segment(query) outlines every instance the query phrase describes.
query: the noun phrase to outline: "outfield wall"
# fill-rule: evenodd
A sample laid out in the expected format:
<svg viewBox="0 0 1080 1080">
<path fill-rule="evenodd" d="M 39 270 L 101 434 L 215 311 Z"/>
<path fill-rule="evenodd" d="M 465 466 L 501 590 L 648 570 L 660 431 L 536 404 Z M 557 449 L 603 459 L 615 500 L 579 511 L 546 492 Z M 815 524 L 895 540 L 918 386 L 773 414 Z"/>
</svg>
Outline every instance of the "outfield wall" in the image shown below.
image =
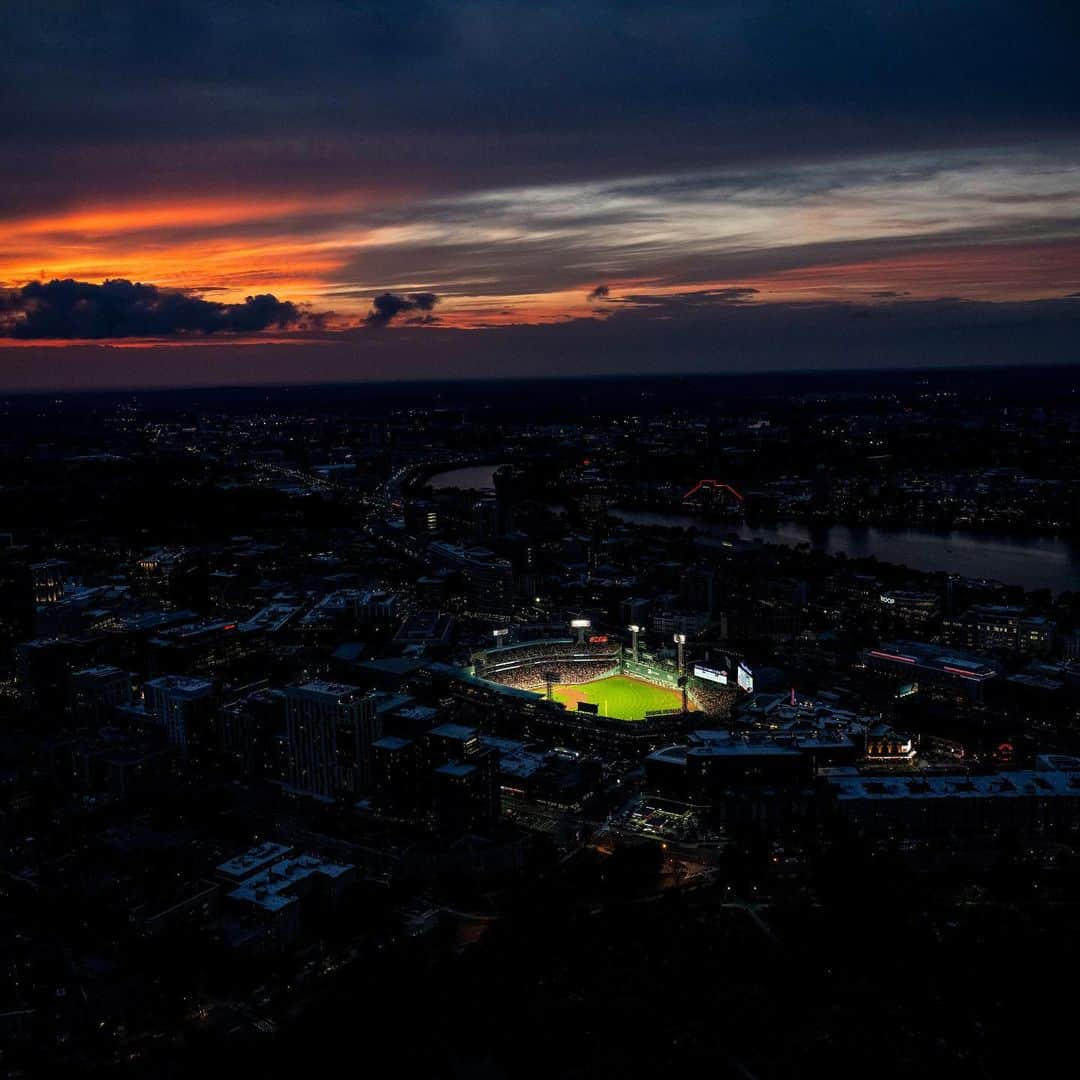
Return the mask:
<svg viewBox="0 0 1080 1080">
<path fill-rule="evenodd" d="M 623 673 L 655 684 L 673 689 L 678 689 L 678 672 L 654 662 L 644 661 L 635 661 L 624 655 L 622 663 Z"/>
</svg>

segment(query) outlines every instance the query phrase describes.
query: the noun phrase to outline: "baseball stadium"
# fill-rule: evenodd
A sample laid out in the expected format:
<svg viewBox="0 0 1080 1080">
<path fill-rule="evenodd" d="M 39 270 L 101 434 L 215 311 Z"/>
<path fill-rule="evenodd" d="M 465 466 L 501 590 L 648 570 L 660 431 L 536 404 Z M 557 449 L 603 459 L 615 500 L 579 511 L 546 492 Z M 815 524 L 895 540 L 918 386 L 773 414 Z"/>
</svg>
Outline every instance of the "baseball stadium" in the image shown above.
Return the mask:
<svg viewBox="0 0 1080 1080">
<path fill-rule="evenodd" d="M 472 657 L 472 675 L 482 680 L 521 691 L 528 691 L 562 705 L 567 711 L 633 723 L 699 709 L 694 690 L 680 688 L 678 672 L 672 666 L 649 660 L 634 660 L 627 656 L 621 643 L 600 637 L 587 640 L 565 638 L 519 642 L 482 651 Z"/>
</svg>

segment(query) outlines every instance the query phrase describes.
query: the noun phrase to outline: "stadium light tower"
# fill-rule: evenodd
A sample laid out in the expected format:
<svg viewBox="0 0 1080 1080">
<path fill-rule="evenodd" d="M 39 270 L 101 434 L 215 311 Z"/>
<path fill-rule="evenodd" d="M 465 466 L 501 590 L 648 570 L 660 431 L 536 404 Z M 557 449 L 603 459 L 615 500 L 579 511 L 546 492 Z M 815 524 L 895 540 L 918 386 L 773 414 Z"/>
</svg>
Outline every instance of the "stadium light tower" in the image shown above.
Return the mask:
<svg viewBox="0 0 1080 1080">
<path fill-rule="evenodd" d="M 543 675 L 546 689 L 546 697 L 548 701 L 554 701 L 554 689 L 559 680 L 559 674 L 555 671 L 545 671 Z"/>
<path fill-rule="evenodd" d="M 508 635 L 509 631 L 507 628 L 499 628 L 492 630 L 493 641 L 494 647 L 499 647 L 505 644 L 505 640 Z"/>
<path fill-rule="evenodd" d="M 576 629 L 577 633 L 578 644 L 584 644 L 586 631 L 591 627 L 591 621 L 587 619 L 573 619 L 570 624 L 571 628 Z"/>
<path fill-rule="evenodd" d="M 639 659 L 639 643 L 638 636 L 641 630 L 640 626 L 635 624 L 631 624 L 627 627 L 632 636 L 632 658 L 636 663 Z"/>
<path fill-rule="evenodd" d="M 685 633 L 675 633 L 673 639 L 677 646 L 678 654 L 677 669 L 680 674 L 685 674 L 685 646 L 687 638 Z"/>
</svg>

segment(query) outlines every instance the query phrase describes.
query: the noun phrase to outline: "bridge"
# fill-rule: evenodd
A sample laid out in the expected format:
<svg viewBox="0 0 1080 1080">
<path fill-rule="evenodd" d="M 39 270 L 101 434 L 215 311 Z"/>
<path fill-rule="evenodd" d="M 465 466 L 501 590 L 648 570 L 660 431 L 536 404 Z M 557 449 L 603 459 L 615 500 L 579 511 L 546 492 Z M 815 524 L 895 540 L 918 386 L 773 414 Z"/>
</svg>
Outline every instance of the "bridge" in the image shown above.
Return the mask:
<svg viewBox="0 0 1080 1080">
<path fill-rule="evenodd" d="M 740 503 L 744 502 L 744 496 L 730 484 L 712 479 L 701 479 L 694 487 L 684 494 L 682 501 L 686 502 L 696 496 L 699 492 L 711 495 L 716 495 L 724 491 L 728 492 Z"/>
</svg>

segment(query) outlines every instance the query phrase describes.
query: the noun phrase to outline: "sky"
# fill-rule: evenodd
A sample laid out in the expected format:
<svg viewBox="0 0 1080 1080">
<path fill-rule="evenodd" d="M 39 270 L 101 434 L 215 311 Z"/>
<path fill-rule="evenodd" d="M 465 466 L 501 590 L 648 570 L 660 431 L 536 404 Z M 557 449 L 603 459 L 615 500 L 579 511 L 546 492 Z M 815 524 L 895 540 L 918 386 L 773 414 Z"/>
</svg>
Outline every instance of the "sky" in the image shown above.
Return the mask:
<svg viewBox="0 0 1080 1080">
<path fill-rule="evenodd" d="M 344 379 L 1069 362 L 1080 352 L 1080 6 L 1067 2 L 836 0 L 457 2 L 174 0 L 170 4 L 0 1 L 0 369 L 0 387 L 11 389 Z"/>
</svg>

